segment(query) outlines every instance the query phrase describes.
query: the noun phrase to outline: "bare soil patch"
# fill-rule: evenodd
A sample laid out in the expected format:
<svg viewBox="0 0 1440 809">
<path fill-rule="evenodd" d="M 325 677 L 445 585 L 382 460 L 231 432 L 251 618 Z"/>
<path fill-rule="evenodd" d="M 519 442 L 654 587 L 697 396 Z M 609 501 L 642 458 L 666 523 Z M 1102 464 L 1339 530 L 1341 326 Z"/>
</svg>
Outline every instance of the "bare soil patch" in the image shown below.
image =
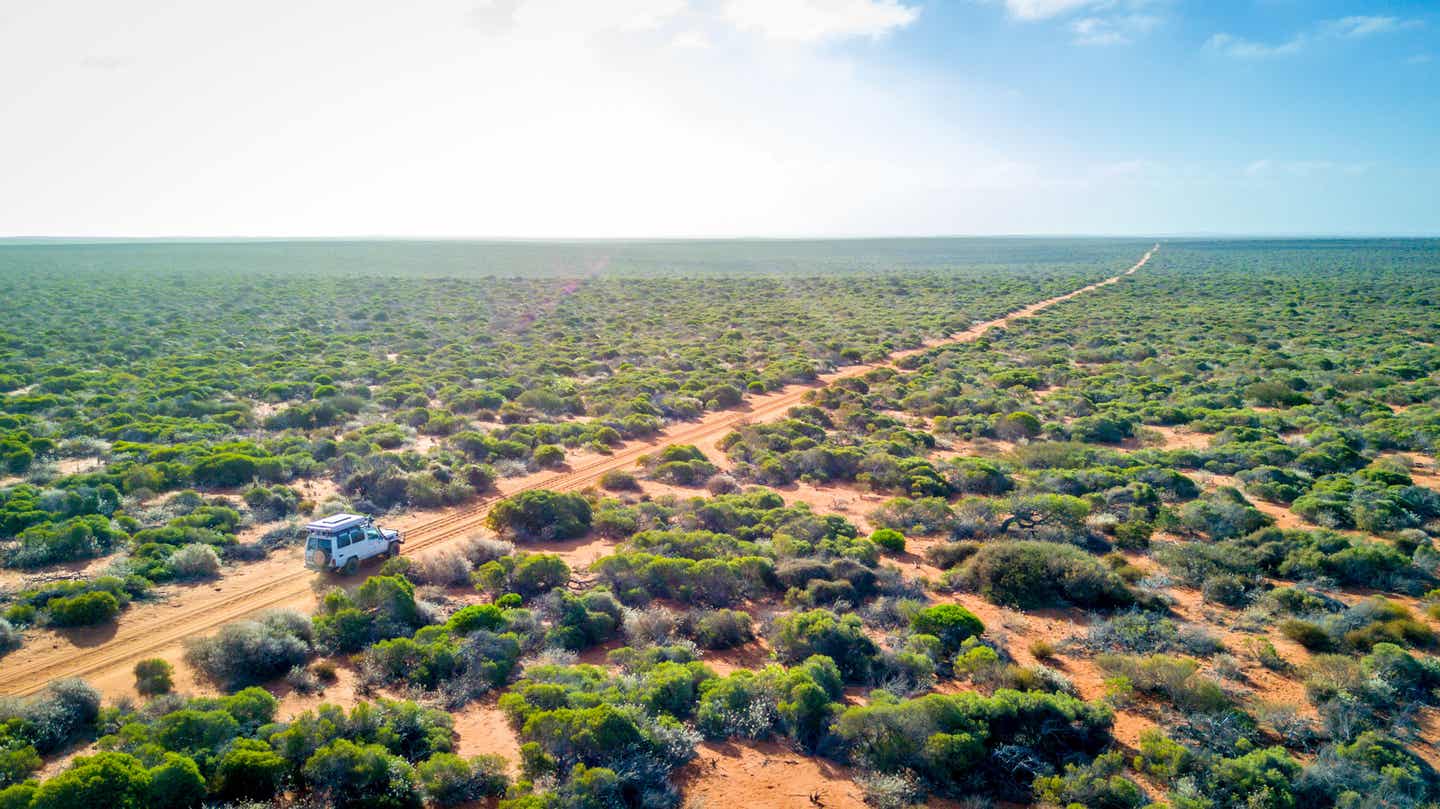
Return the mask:
<svg viewBox="0 0 1440 809">
<path fill-rule="evenodd" d="M 810 809 L 818 805 L 831 809 L 866 809 L 860 787 L 854 783 L 852 770 L 829 761 L 797 753 L 773 741 L 705 742 L 699 745 L 697 758 L 677 773 L 675 779 L 682 792 L 686 809 L 717 809 L 721 807 L 764 807 Z"/>
</svg>

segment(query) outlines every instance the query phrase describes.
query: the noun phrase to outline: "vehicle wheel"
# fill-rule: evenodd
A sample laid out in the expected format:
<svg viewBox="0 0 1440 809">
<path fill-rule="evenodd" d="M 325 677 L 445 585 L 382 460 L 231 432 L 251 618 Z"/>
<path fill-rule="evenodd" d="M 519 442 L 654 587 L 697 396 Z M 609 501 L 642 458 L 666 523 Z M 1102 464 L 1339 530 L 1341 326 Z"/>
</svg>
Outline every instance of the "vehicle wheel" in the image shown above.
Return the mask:
<svg viewBox="0 0 1440 809">
<path fill-rule="evenodd" d="M 389 544 L 387 551 L 387 557 L 390 558 L 398 557 L 400 554 L 400 544 L 396 542 L 393 542 Z"/>
<path fill-rule="evenodd" d="M 352 557 L 346 561 L 341 570 L 344 575 L 351 576 L 357 572 L 359 559 L 356 557 Z"/>
</svg>

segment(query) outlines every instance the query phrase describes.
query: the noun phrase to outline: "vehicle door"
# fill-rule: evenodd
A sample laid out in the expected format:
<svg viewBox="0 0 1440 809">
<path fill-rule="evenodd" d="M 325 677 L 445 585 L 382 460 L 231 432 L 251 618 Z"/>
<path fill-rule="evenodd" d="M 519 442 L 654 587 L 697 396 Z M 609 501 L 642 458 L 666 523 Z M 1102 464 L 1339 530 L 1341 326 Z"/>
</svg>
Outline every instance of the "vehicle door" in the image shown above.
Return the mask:
<svg viewBox="0 0 1440 809">
<path fill-rule="evenodd" d="M 360 549 L 358 543 L 363 535 L 354 527 L 337 532 L 335 543 L 335 562 L 337 567 L 342 566 L 350 557 L 355 556 Z"/>
<path fill-rule="evenodd" d="M 385 538 L 376 525 L 372 522 L 363 525 L 364 538 L 364 554 L 365 558 L 376 556 L 386 551 L 387 545 Z"/>
</svg>

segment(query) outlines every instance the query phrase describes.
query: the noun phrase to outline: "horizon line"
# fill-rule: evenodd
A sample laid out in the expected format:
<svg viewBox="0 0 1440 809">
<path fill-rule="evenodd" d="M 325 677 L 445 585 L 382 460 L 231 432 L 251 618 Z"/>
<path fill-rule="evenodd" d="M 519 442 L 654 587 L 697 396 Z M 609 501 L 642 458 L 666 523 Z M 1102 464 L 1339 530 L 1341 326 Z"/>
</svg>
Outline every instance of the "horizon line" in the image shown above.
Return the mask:
<svg viewBox="0 0 1440 809">
<path fill-rule="evenodd" d="M 671 236 L 539 236 L 362 234 L 332 235 L 153 235 L 132 236 L 22 235 L 0 236 L 0 246 L 27 243 L 148 243 L 328 242 L 384 241 L 399 242 L 463 242 L 532 244 L 549 243 L 645 243 L 727 241 L 780 242 L 982 239 L 1097 239 L 1274 240 L 1304 239 L 1321 240 L 1415 240 L 1440 239 L 1440 231 L 1427 233 L 1322 232 L 1190 232 L 1122 233 L 1011 233 L 824 235 L 699 235 Z"/>
</svg>

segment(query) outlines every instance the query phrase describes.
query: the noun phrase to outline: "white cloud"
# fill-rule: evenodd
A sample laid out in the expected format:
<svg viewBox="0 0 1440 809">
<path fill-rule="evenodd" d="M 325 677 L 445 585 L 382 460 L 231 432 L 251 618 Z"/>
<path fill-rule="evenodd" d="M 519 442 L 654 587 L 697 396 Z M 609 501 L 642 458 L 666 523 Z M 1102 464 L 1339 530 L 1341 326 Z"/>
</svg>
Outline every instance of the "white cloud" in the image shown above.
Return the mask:
<svg viewBox="0 0 1440 809">
<path fill-rule="evenodd" d="M 1080 9 L 1094 6 L 1098 4 L 1100 0 L 1005 0 L 1005 6 L 1010 14 L 1019 19 L 1032 21 L 1049 19 L 1076 11 Z"/>
<path fill-rule="evenodd" d="M 1390 33 L 1421 25 L 1419 20 L 1404 20 L 1391 16 L 1350 16 L 1326 22 L 1323 27 L 1331 35 L 1340 37 L 1357 38 L 1386 33 Z"/>
<path fill-rule="evenodd" d="M 771 39 L 807 42 L 858 36 L 879 37 L 909 25 L 918 19 L 920 7 L 901 4 L 898 0 L 728 0 L 723 7 L 724 17 L 741 30 L 752 31 Z"/>
<path fill-rule="evenodd" d="M 1259 179 L 1282 175 L 1303 179 L 1338 174 L 1349 176 L 1359 176 L 1368 173 L 1375 165 L 1370 162 L 1340 162 L 1329 160 L 1300 160 L 1278 161 L 1267 159 L 1262 159 L 1251 162 L 1242 170 L 1246 177 Z"/>
<path fill-rule="evenodd" d="M 670 47 L 691 50 L 703 50 L 711 47 L 711 41 L 707 34 L 698 30 L 687 30 L 676 34 L 670 41 Z"/>
<path fill-rule="evenodd" d="M 1229 56 L 1242 59 L 1263 59 L 1288 56 L 1299 53 L 1305 47 L 1306 39 L 1305 35 L 1297 35 L 1284 42 L 1273 44 L 1253 41 L 1225 33 L 1217 33 L 1207 41 L 1206 47 L 1223 53 Z"/>
<path fill-rule="evenodd" d="M 1044 21 L 1083 12 L 1082 16 L 1068 23 L 1076 45 L 1101 46 L 1128 44 L 1157 27 L 1164 19 L 1153 11 L 1155 7 L 1167 5 L 1170 0 L 1003 0 L 1010 17 L 1027 22 Z"/>
<path fill-rule="evenodd" d="M 1208 47 L 1239 59 L 1262 59 L 1289 56 L 1299 53 L 1312 43 L 1338 39 L 1355 39 L 1404 30 L 1422 25 L 1419 20 L 1405 20 L 1389 16 L 1351 16 L 1322 22 L 1314 26 L 1307 32 L 1298 33 L 1287 40 L 1277 43 L 1258 42 L 1226 33 L 1217 33 L 1206 43 Z"/>
<path fill-rule="evenodd" d="M 564 0 L 525 0 L 517 3 L 513 0 L 492 0 L 488 5 L 496 16 L 508 10 L 508 18 L 517 27 L 529 32 L 557 35 L 589 35 L 609 31 L 632 32 L 656 29 L 685 10 L 687 6 L 686 0 L 607 0 L 603 3 L 575 3 Z"/>
<path fill-rule="evenodd" d="M 1265 159 L 1261 159 L 1252 162 L 1244 168 L 1244 173 L 1246 176 L 1253 177 L 1263 176 L 1269 173 L 1272 167 L 1272 161 Z"/>
<path fill-rule="evenodd" d="M 1096 46 L 1118 45 L 1131 43 L 1138 37 L 1154 29 L 1162 21 L 1158 16 L 1143 14 L 1125 14 L 1108 17 L 1085 17 L 1074 21 L 1071 26 L 1076 44 Z"/>
</svg>

